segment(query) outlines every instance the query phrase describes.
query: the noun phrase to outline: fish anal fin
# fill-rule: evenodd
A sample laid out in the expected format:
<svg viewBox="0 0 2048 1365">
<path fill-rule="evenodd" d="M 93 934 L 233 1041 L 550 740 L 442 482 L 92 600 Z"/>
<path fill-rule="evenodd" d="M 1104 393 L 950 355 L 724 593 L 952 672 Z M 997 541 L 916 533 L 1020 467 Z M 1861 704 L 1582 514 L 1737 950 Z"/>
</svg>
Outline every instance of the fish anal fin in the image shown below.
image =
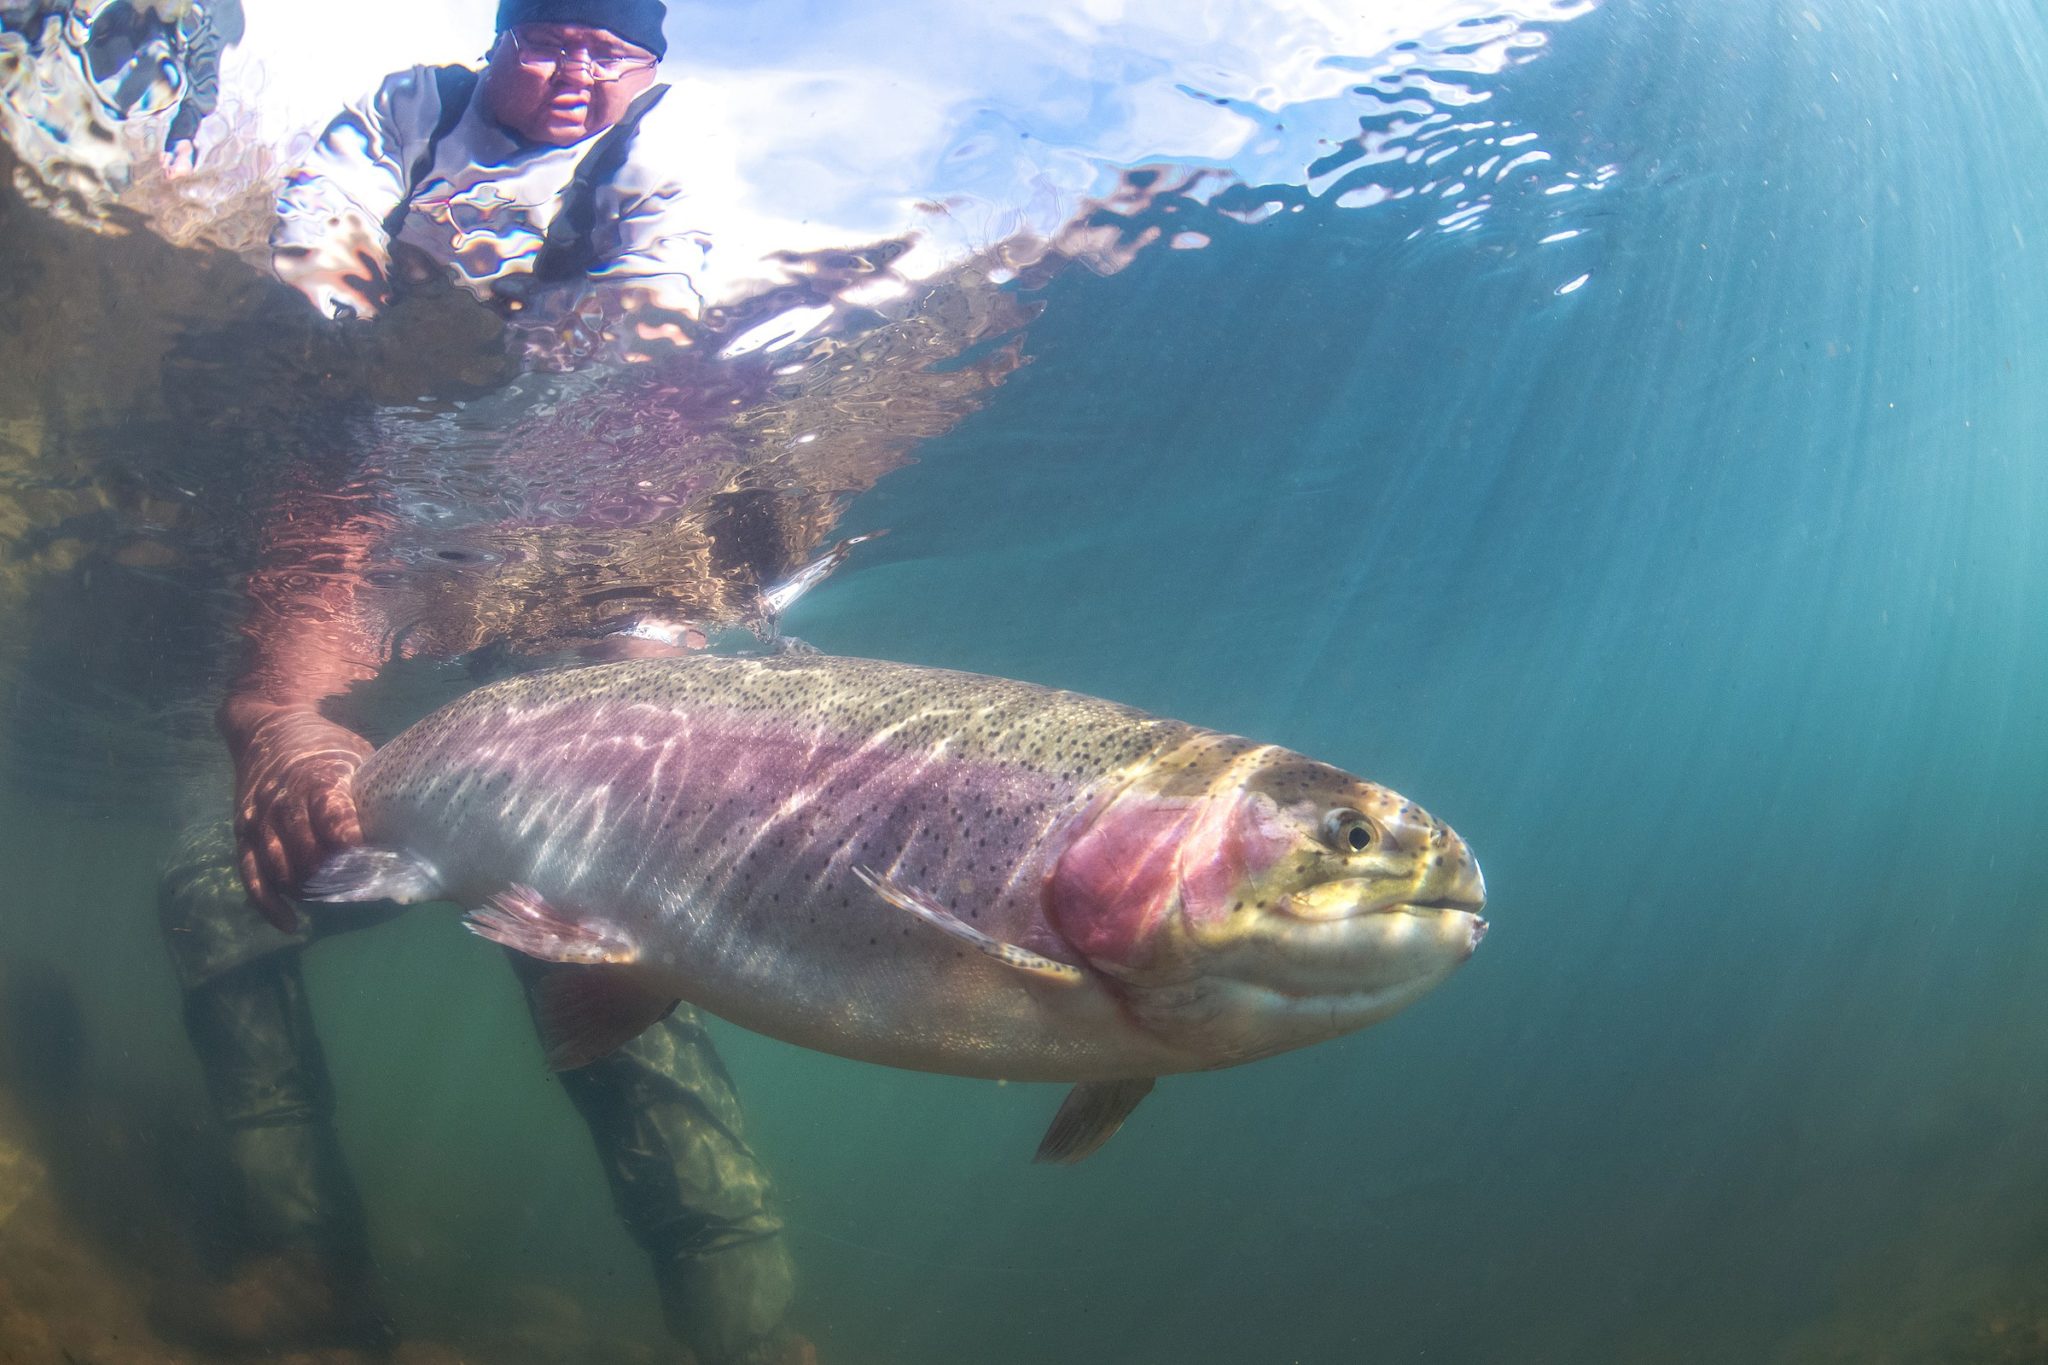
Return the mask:
<svg viewBox="0 0 2048 1365">
<path fill-rule="evenodd" d="M 302 899 L 330 903 L 386 901 L 408 904 L 437 899 L 440 893 L 438 872 L 425 860 L 403 850 L 372 846 L 359 846 L 341 850 L 327 859 L 305 882 L 300 893 Z"/>
<path fill-rule="evenodd" d="M 1095 1152 L 1117 1132 L 1135 1108 L 1155 1086 L 1155 1078 L 1143 1077 L 1123 1080 L 1083 1082 L 1073 1087 L 1059 1108 L 1033 1159 L 1040 1163 L 1075 1164 Z"/>
<path fill-rule="evenodd" d="M 1041 981 L 1067 988 L 1081 985 L 1086 978 L 1079 968 L 994 938 L 973 927 L 924 896 L 865 867 L 857 867 L 856 874 L 887 903 L 905 911 L 993 959 Z"/>
<path fill-rule="evenodd" d="M 639 946 L 623 930 L 598 918 L 572 917 L 557 910 L 541 894 L 528 886 L 513 885 L 464 918 L 465 926 L 478 935 L 541 961 L 590 965 L 625 965 L 639 960 Z"/>
<path fill-rule="evenodd" d="M 673 1012 L 679 1000 L 672 992 L 649 980 L 645 971 L 613 966 L 585 966 L 545 972 L 531 987 L 531 1006 L 550 1071 L 574 1070 L 596 1061 L 629 1042 Z"/>
</svg>

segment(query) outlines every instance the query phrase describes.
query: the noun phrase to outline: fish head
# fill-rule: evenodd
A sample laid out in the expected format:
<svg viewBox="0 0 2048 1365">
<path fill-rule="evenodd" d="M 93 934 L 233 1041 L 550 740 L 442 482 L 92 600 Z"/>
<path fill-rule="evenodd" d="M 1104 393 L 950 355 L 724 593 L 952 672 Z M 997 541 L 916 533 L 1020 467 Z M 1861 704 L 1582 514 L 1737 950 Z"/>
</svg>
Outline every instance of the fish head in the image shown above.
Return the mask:
<svg viewBox="0 0 2048 1365">
<path fill-rule="evenodd" d="M 1170 1043 L 1228 1065 L 1334 1037 L 1384 1019 L 1422 996 L 1471 957 L 1486 931 L 1484 881 L 1477 861 L 1457 833 L 1396 792 L 1285 750 L 1207 735 L 1150 764 L 1092 814 L 1062 855 L 1049 883 L 1050 916 L 1063 935 L 1118 990 L 1133 1021 Z"/>
</svg>

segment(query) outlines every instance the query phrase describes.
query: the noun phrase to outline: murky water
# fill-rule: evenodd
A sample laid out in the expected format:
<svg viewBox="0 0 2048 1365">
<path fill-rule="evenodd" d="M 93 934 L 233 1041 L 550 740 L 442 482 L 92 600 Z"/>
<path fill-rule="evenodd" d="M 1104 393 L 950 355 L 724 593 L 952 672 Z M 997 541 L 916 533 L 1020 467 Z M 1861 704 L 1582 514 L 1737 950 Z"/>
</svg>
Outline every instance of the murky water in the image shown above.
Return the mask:
<svg viewBox="0 0 2048 1365">
<path fill-rule="evenodd" d="M 345 713 L 375 738 L 473 681 L 625 628 L 703 626 L 722 647 L 758 647 L 763 589 L 842 536 L 887 529 L 773 624 L 818 648 L 1047 682 L 1301 749 L 1414 795 L 1469 839 L 1486 866 L 1493 933 L 1470 965 L 1411 1011 L 1361 1034 L 1233 1071 L 1168 1079 L 1103 1152 L 1071 1170 L 1028 1163 L 1058 1092 L 871 1068 L 718 1026 L 756 1149 L 775 1175 L 801 1284 L 793 1319 L 831 1362 L 2027 1361 L 2048 1351 L 2042 891 L 2048 713 L 2040 704 L 2048 217 L 2033 173 L 2048 153 L 2048 20 L 2028 4 L 1386 5 L 1365 21 L 1314 5 L 983 7 L 970 16 L 881 1 L 861 8 L 673 6 L 666 66 L 717 135 L 710 308 L 693 320 L 532 327 L 521 344 L 464 295 L 422 288 L 373 323 L 330 325 L 265 276 L 265 189 L 302 128 L 397 64 L 473 58 L 487 20 L 438 5 L 338 36 L 321 70 L 292 65 L 291 17 L 253 3 L 194 176 L 166 182 L 144 123 L 117 124 L 64 72 L 60 41 L 3 74 L 16 192 L 0 205 L 0 663 L 4 663 L 9 1097 L 0 1107 L 0 1349 L 30 1360 L 212 1359 L 154 1345 L 144 1310 L 222 1235 L 223 1175 L 152 907 L 179 829 L 230 800 L 210 713 L 235 672 L 247 599 L 318 576 L 333 508 L 360 531 L 363 609 L 335 654 L 396 659 Z M 416 1359 L 625 1359 L 668 1349 L 649 1276 L 504 970 L 445 913 L 322 941 L 304 964 L 387 1299 Z"/>
</svg>

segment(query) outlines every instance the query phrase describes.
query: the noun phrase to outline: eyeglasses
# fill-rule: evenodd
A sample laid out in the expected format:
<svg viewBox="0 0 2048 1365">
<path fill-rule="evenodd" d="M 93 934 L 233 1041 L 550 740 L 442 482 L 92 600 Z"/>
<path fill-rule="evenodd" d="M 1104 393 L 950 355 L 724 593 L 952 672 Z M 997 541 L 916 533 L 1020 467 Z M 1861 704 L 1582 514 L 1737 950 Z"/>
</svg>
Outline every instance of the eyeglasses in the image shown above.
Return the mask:
<svg viewBox="0 0 2048 1365">
<path fill-rule="evenodd" d="M 617 81 L 637 72 L 655 68 L 658 60 L 650 56 L 616 53 L 596 53 L 585 47 L 565 48 L 552 43 L 531 39 L 514 32 L 507 35 L 512 43 L 518 64 L 525 69 L 550 76 L 573 63 L 580 64 L 593 82 L 606 83 Z"/>
</svg>

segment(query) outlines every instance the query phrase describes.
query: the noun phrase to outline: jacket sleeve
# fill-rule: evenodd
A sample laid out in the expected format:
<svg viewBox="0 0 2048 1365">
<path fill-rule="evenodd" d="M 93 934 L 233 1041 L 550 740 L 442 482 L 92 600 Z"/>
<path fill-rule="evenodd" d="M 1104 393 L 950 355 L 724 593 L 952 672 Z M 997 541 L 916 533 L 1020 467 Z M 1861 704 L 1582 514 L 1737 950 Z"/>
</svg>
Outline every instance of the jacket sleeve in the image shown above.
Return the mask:
<svg viewBox="0 0 2048 1365">
<path fill-rule="evenodd" d="M 198 12 L 197 25 L 184 46 L 183 60 L 186 78 L 185 92 L 166 131 L 166 147 L 193 140 L 204 118 L 215 110 L 218 101 L 220 57 L 224 47 L 231 39 L 224 35 L 211 13 L 203 9 Z"/>
<path fill-rule="evenodd" d="M 597 254 L 588 274 L 595 283 L 641 287 L 652 292 L 663 306 L 695 316 L 700 312 L 711 236 L 701 217 L 704 207 L 690 191 L 692 159 L 686 134 L 669 101 L 653 110 L 636 135 L 632 151 L 616 176 L 599 191 L 593 244 Z"/>
<path fill-rule="evenodd" d="M 598 232 L 599 258 L 589 273 L 595 283 L 641 286 L 656 293 L 663 305 L 696 317 L 702 308 L 701 287 L 710 243 L 688 212 L 688 197 L 677 191 L 661 191 L 640 195 L 620 195 L 616 212 Z"/>
<path fill-rule="evenodd" d="M 371 95 L 345 106 L 289 171 L 277 203 L 278 222 L 271 238 L 274 251 L 347 260 L 364 250 L 379 264 L 389 259 L 384 222 L 410 192 L 411 165 L 425 147 L 439 113 L 440 101 L 432 68 L 421 66 L 389 76 Z"/>
</svg>

